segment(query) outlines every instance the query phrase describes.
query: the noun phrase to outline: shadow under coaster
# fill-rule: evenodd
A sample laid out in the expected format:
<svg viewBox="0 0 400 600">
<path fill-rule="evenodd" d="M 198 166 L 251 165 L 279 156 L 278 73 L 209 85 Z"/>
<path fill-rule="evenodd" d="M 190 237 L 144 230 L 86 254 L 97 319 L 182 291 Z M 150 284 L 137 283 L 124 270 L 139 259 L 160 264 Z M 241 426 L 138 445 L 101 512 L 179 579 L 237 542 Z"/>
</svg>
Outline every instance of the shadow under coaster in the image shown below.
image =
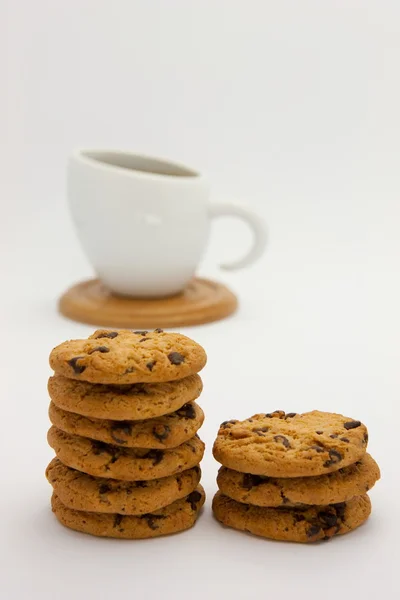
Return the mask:
<svg viewBox="0 0 400 600">
<path fill-rule="evenodd" d="M 238 303 L 237 298 L 225 285 L 206 279 L 194 278 L 182 293 L 171 297 L 155 299 L 132 298 L 114 295 L 97 279 L 91 279 L 74 285 L 61 296 L 59 303 L 59 310 L 61 314 L 73 320 L 88 324 L 116 328 L 154 328 L 158 327 L 169 328 L 203 324 L 223 319 L 234 313 L 237 309 Z"/>
</svg>

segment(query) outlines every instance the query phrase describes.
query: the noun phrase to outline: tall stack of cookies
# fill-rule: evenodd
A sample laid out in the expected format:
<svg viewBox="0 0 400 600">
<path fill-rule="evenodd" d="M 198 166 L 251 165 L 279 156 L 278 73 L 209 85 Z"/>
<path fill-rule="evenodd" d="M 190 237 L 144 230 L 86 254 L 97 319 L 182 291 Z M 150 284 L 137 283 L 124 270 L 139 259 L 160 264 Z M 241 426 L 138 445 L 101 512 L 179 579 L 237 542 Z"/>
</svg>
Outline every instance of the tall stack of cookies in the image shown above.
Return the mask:
<svg viewBox="0 0 400 600">
<path fill-rule="evenodd" d="M 47 468 L 46 475 L 53 488 L 52 510 L 63 525 L 79 531 L 101 536 L 133 539 L 153 537 L 185 530 L 194 524 L 205 499 L 203 488 L 199 485 L 201 474 L 199 464 L 204 454 L 204 445 L 196 433 L 203 423 L 204 415 L 196 401 L 202 390 L 202 382 L 198 373 L 206 364 L 206 355 L 202 347 L 186 336 L 157 329 L 153 332 L 98 330 L 87 339 L 67 341 L 52 350 L 49 363 L 56 373 L 49 380 L 48 388 L 51 400 L 49 414 L 52 425 L 47 438 L 56 455 Z"/>
<path fill-rule="evenodd" d="M 213 500 L 213 511 L 216 518 L 225 525 L 271 539 L 298 542 L 314 542 L 352 531 L 366 521 L 371 511 L 371 505 L 367 492 L 380 477 L 379 467 L 366 450 L 368 439 L 367 429 L 361 422 L 336 414 L 317 411 L 299 414 L 277 411 L 267 414 L 257 414 L 244 421 L 233 420 L 222 423 L 213 449 L 214 457 L 223 465 L 219 471 L 217 481 L 219 489 Z"/>
</svg>

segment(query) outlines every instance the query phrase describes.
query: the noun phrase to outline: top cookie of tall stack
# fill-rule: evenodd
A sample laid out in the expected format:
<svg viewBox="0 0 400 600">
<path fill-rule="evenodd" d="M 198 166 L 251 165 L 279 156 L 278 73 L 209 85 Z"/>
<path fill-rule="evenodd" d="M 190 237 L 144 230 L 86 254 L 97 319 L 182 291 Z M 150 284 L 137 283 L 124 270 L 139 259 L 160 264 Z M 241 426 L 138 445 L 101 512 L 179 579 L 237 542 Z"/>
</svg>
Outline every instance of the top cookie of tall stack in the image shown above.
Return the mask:
<svg viewBox="0 0 400 600">
<path fill-rule="evenodd" d="M 88 339 L 67 341 L 54 348 L 50 355 L 50 365 L 56 374 L 72 379 L 101 384 L 124 384 L 169 382 L 185 378 L 200 371 L 206 365 L 206 354 L 201 346 L 189 338 L 181 334 L 164 332 L 159 328 L 152 332 L 123 330 L 116 331 L 96 330 Z"/>
</svg>

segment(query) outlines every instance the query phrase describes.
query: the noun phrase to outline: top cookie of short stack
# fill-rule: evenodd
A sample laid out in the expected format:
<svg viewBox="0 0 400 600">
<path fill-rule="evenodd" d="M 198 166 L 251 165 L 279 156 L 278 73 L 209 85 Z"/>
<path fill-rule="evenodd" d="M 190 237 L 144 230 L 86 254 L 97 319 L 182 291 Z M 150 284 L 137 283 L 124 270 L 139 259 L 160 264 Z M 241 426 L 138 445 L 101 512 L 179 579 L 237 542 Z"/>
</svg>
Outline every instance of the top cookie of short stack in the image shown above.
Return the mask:
<svg viewBox="0 0 400 600">
<path fill-rule="evenodd" d="M 231 420 L 221 424 L 213 450 L 214 458 L 225 466 L 236 471 L 258 475 L 281 478 L 314 476 L 333 472 L 356 462 L 365 455 L 368 439 L 367 428 L 360 422 L 339 414 L 316 411 L 300 414 L 275 411 L 274 413 L 258 414 L 244 421 Z"/>
<path fill-rule="evenodd" d="M 207 358 L 204 349 L 198 344 L 182 334 L 165 332 L 158 328 L 152 332 L 123 330 L 116 331 L 97 330 L 87 339 L 66 341 L 53 349 L 50 355 L 50 365 L 57 375 L 61 375 L 71 379 L 103 384 L 127 384 L 175 381 L 199 372 L 205 366 Z"/>
</svg>

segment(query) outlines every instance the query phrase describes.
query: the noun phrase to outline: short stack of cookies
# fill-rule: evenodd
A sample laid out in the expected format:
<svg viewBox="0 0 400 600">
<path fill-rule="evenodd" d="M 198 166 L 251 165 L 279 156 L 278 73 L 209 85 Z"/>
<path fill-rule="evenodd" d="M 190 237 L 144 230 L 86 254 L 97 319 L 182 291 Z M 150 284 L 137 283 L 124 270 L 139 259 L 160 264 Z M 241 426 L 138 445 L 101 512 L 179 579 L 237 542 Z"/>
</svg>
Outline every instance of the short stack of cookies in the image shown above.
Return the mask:
<svg viewBox="0 0 400 600">
<path fill-rule="evenodd" d="M 299 414 L 276 411 L 268 414 L 257 414 L 244 421 L 231 420 L 221 424 L 213 450 L 214 458 L 223 465 L 219 471 L 217 481 L 219 489 L 213 500 L 213 511 L 216 518 L 224 525 L 271 539 L 298 542 L 314 542 L 352 531 L 366 521 L 371 511 L 371 504 L 367 493 L 380 477 L 379 467 L 370 455 L 366 453 L 368 435 L 366 427 L 360 422 L 338 414 L 315 411 Z"/>
<path fill-rule="evenodd" d="M 153 332 L 98 330 L 87 339 L 67 341 L 52 350 L 49 363 L 56 373 L 49 380 L 48 389 L 51 400 L 49 414 L 52 425 L 47 438 L 56 455 L 47 468 L 46 475 L 53 488 L 52 509 L 59 521 L 71 529 L 99 536 L 133 539 L 148 538 L 185 530 L 193 526 L 205 499 L 204 490 L 199 484 L 201 475 L 199 464 L 203 456 L 205 446 L 196 433 L 204 421 L 204 413 L 195 401 L 202 392 L 202 381 L 198 373 L 206 364 L 206 355 L 202 347 L 186 336 L 157 329 Z"/>
</svg>

